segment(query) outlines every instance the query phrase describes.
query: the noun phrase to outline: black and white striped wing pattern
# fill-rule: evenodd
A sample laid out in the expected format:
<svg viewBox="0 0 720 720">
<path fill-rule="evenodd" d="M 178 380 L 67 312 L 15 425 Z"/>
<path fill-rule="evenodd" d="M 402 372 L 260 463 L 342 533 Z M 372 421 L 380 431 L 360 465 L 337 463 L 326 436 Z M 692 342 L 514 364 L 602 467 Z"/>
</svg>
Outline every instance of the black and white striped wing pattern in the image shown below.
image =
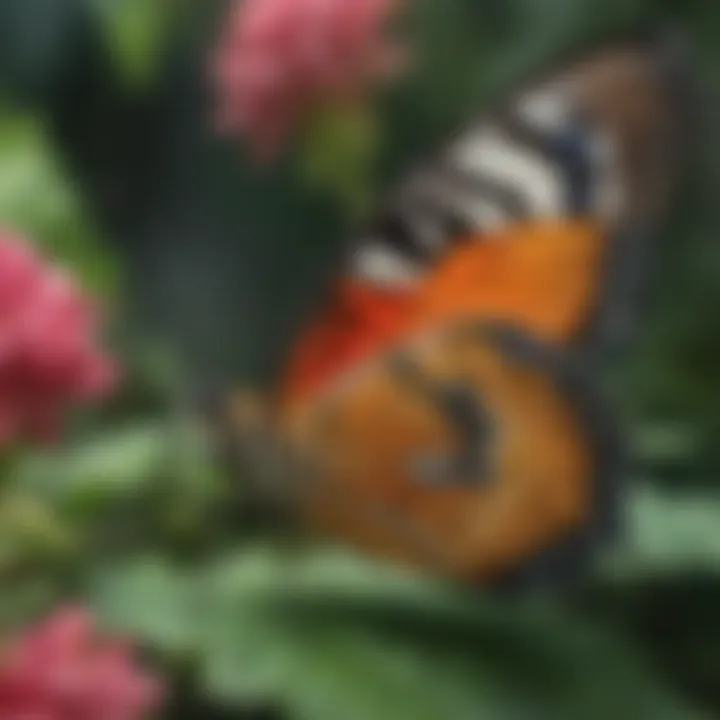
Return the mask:
<svg viewBox="0 0 720 720">
<path fill-rule="evenodd" d="M 650 235 L 662 220 L 682 158 L 691 98 L 687 54 L 675 39 L 661 36 L 609 45 L 516 92 L 496 110 L 480 114 L 430 158 L 404 177 L 365 234 L 357 239 L 348 270 L 351 275 L 378 284 L 410 284 L 432 266 L 457 240 L 483 236 L 514 222 L 557 218 L 586 217 L 614 235 Z"/>
<path fill-rule="evenodd" d="M 479 119 L 460 133 L 431 160 L 413 171 L 398 187 L 383 211 L 355 247 L 350 269 L 352 275 L 374 283 L 395 285 L 411 283 L 425 272 L 457 242 L 472 237 L 481 237 L 514 222 L 559 217 L 591 216 L 604 224 L 609 222 L 618 209 L 619 174 L 611 136 L 579 112 L 571 83 L 553 85 L 526 93 L 504 110 L 489 117 Z"/>
</svg>

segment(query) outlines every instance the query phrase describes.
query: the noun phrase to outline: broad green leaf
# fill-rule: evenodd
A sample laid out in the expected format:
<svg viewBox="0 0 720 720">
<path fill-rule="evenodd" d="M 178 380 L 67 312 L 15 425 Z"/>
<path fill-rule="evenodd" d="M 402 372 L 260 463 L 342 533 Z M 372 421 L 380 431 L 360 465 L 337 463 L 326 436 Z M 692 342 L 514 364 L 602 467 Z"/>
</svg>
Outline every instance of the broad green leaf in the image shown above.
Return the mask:
<svg viewBox="0 0 720 720">
<path fill-rule="evenodd" d="M 206 513 L 218 499 L 222 489 L 221 479 L 217 470 L 217 457 L 213 455 L 210 441 L 196 424 L 180 417 L 116 428 L 82 438 L 68 446 L 42 452 L 37 451 L 21 461 L 14 474 L 12 485 L 36 497 L 65 516 L 78 522 L 96 525 L 116 510 L 123 513 L 137 512 L 130 509 L 141 503 L 146 520 L 159 531 L 163 528 L 184 537 L 206 533 Z M 141 518 L 135 514 L 135 521 L 140 525 Z"/>
<path fill-rule="evenodd" d="M 110 563 L 96 572 L 91 583 L 91 599 L 103 622 L 116 630 L 130 632 L 168 653 L 183 654 L 192 650 L 196 645 L 197 623 L 200 619 L 194 599 L 195 588 L 190 585 L 189 580 L 183 573 L 174 569 L 161 557 L 149 557 L 133 565 L 115 566 Z"/>
<path fill-rule="evenodd" d="M 171 437 L 166 426 L 159 424 L 139 424 L 125 429 L 116 429 L 84 439 L 71 446 L 34 454 L 25 460 L 18 470 L 15 485 L 37 494 L 52 503 L 65 508 L 84 508 L 88 511 L 138 492 L 162 474 L 172 456 Z"/>
<path fill-rule="evenodd" d="M 291 709 L 291 717 L 303 720 L 449 720 L 475 718 L 604 719 L 608 717 L 681 719 L 698 717 L 678 703 L 654 681 L 630 647 L 551 608 L 507 601 L 503 603 L 336 553 L 282 555 L 268 548 L 257 548 L 219 559 L 208 567 L 189 571 L 147 560 L 134 567 L 104 567 L 105 578 L 92 597 L 104 616 L 122 618 L 122 626 L 171 651 L 177 639 L 156 630 L 163 623 L 154 613 L 168 612 L 173 626 L 185 626 L 183 641 L 194 648 L 208 692 L 219 699 L 236 703 L 275 698 Z"/>
<path fill-rule="evenodd" d="M 208 579 L 211 631 L 206 641 L 208 683 L 222 696 L 277 694 L 291 703 L 300 719 L 345 718 L 352 720 L 403 718 L 435 720 L 474 717 L 602 718 L 611 717 L 688 717 L 654 684 L 627 648 L 555 612 L 530 606 L 494 604 L 478 595 L 367 565 L 344 555 L 313 556 L 282 560 L 260 552 L 227 560 L 215 568 Z"/>
</svg>

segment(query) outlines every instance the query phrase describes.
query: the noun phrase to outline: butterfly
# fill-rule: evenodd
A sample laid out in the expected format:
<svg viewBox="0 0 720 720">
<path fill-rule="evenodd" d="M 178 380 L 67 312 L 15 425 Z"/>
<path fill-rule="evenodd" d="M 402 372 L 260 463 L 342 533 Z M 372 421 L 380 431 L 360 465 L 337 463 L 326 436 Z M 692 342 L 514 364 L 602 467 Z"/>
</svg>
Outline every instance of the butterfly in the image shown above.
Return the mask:
<svg viewBox="0 0 720 720">
<path fill-rule="evenodd" d="M 274 488 L 306 528 L 378 557 L 464 581 L 494 583 L 576 576 L 587 568 L 593 555 L 618 529 L 622 442 L 612 409 L 597 387 L 596 375 L 606 355 L 631 338 L 645 268 L 678 176 L 687 81 L 685 63 L 674 44 L 652 38 L 608 43 L 518 87 L 490 109 L 481 112 L 402 178 L 352 244 L 327 304 L 297 338 L 277 386 L 269 394 L 237 393 L 227 407 L 231 441 L 244 460 L 274 479 Z"/>
</svg>

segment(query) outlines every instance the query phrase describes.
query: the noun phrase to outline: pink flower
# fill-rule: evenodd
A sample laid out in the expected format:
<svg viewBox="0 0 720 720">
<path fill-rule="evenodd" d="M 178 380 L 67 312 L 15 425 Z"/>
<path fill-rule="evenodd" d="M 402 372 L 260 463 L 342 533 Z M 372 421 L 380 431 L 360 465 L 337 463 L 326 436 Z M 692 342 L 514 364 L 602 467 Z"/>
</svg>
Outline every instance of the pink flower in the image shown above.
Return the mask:
<svg viewBox="0 0 720 720">
<path fill-rule="evenodd" d="M 369 84 L 396 74 L 402 65 L 402 53 L 387 31 L 399 0 L 235 0 L 215 59 L 214 72 L 219 100 L 218 120 L 221 130 L 245 135 L 252 141 L 255 154 L 265 160 L 275 155 L 293 127 L 309 113 L 327 103 L 352 101 L 358 99 Z"/>
<path fill-rule="evenodd" d="M 115 374 L 110 361 L 96 349 L 94 336 L 96 320 L 92 306 L 63 272 L 46 264 L 29 245 L 11 233 L 0 231 L 0 446 L 18 436 L 47 437 L 57 432 L 62 413 L 68 405 L 96 398 L 107 392 L 112 386 Z"/>
<path fill-rule="evenodd" d="M 95 634 L 90 616 L 83 609 L 69 608 L 59 611 L 41 624 L 10 644 L 0 656 L 0 719 L 5 720 L 138 720 L 159 706 L 162 696 L 160 684 L 134 666 L 130 648 L 125 644 Z"/>
</svg>

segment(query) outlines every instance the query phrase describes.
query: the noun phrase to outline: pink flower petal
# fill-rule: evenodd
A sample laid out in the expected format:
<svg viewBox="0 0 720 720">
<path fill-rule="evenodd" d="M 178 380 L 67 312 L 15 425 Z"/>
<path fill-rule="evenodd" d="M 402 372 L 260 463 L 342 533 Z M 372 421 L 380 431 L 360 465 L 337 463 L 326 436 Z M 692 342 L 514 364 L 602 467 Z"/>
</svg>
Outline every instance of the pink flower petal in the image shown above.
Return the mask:
<svg viewBox="0 0 720 720">
<path fill-rule="evenodd" d="M 315 108 L 328 102 L 355 101 L 367 87 L 377 82 L 395 79 L 407 65 L 407 52 L 399 50 L 387 31 L 389 22 L 400 7 L 396 0 L 245 0 L 233 4 L 219 47 L 213 54 L 213 77 L 217 92 L 216 125 L 221 132 L 245 135 L 250 140 L 255 157 L 273 158 L 293 128 Z"/>
<path fill-rule="evenodd" d="M 82 295 L 68 274 L 44 262 L 31 246 L 14 235 L 0 230 L 0 445 L 20 436 L 43 439 L 55 434 L 60 425 L 60 419 L 68 407 L 78 403 L 101 398 L 109 391 L 114 376 L 111 363 L 96 347 L 95 340 L 98 318 L 94 305 Z"/>
<path fill-rule="evenodd" d="M 89 614 L 80 607 L 62 610 L 9 644 L 0 656 L 0 718 L 6 720 L 140 720 L 159 707 L 163 698 L 163 689 L 160 683 L 140 670 L 134 662 L 132 647 L 126 643 L 107 638 L 96 632 Z"/>
</svg>

